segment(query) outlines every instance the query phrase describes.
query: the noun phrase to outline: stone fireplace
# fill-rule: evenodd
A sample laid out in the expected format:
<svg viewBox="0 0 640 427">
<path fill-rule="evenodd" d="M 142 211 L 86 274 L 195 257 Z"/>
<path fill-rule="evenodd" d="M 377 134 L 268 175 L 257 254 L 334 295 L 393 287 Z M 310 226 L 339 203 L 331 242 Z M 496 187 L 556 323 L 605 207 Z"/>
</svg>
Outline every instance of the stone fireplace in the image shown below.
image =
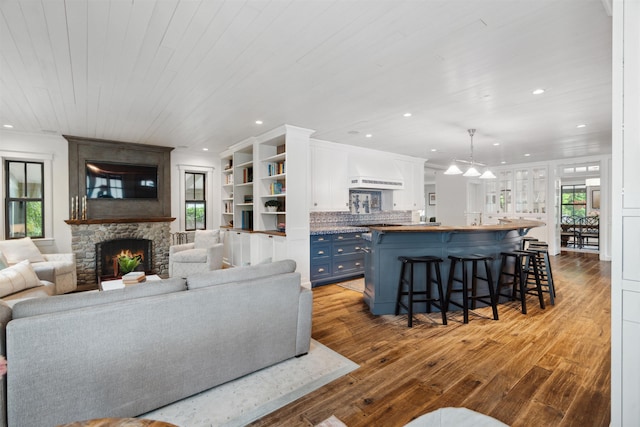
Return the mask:
<svg viewBox="0 0 640 427">
<path fill-rule="evenodd" d="M 147 271 L 152 274 L 157 274 L 163 277 L 168 277 L 168 254 L 171 241 L 170 230 L 170 224 L 175 218 L 139 218 L 135 219 L 67 220 L 72 230 L 72 250 L 76 255 L 78 286 L 91 285 L 97 285 L 98 277 L 103 274 L 100 270 L 102 262 L 98 257 L 102 257 L 97 250 L 98 245 L 106 241 L 125 239 L 141 239 L 150 241 L 150 264 Z"/>
</svg>

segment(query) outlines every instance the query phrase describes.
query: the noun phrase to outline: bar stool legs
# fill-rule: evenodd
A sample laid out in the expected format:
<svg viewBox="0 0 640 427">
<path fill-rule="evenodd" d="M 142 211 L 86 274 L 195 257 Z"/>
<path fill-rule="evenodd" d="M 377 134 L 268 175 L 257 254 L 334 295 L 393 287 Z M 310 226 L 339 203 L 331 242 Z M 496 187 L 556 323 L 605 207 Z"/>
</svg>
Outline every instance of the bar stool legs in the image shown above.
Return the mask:
<svg viewBox="0 0 640 427">
<path fill-rule="evenodd" d="M 445 306 L 440 267 L 443 260 L 434 256 L 411 257 L 401 256 L 397 258 L 402 262 L 395 309 L 395 314 L 398 315 L 401 307 L 407 311 L 408 317 L 408 327 L 412 327 L 413 319 L 413 307 L 414 303 L 426 303 L 426 312 L 431 313 L 432 306 L 438 308 L 441 313 L 443 325 L 447 325 L 446 310 Z M 426 269 L 426 287 L 424 291 L 416 291 L 414 288 L 414 264 L 424 264 Z M 432 295 L 431 288 L 435 282 L 438 293 L 437 299 Z M 425 297 L 416 300 L 416 295 Z M 407 297 L 406 304 L 403 300 L 403 295 Z M 409 274 L 407 279 L 407 269 Z M 404 289 L 406 284 L 407 290 Z"/>
<path fill-rule="evenodd" d="M 545 309 L 540 271 L 537 254 L 535 251 L 528 251 L 517 250 L 512 252 L 501 252 L 502 259 L 496 293 L 496 302 L 499 302 L 500 295 L 510 297 L 513 301 L 517 297 L 521 303 L 521 309 L 523 314 L 527 314 L 526 298 L 526 294 L 537 295 L 542 309 Z M 512 287 L 510 295 L 503 294 L 502 289 L 509 285 Z M 510 268 L 512 258 L 514 263 L 513 273 Z"/>
<path fill-rule="evenodd" d="M 555 298 L 556 294 L 548 251 L 546 242 L 536 242 L 529 245 L 529 249 L 536 253 L 537 263 L 541 285 L 544 288 L 543 291 L 549 293 L 550 302 L 551 306 L 555 304 Z"/>
<path fill-rule="evenodd" d="M 497 300 L 494 293 L 494 283 L 492 278 L 490 262 L 494 259 L 492 257 L 476 255 L 464 256 L 457 256 L 449 255 L 451 262 L 446 294 L 445 311 L 448 311 L 449 304 L 455 305 L 463 309 L 463 322 L 466 324 L 469 320 L 469 301 L 471 301 L 471 309 L 475 309 L 477 300 L 491 306 L 494 320 L 498 320 L 498 314 L 496 302 Z M 477 295 L 478 281 L 486 282 L 489 294 L 487 295 Z M 462 293 L 462 304 L 451 300 L 451 293 L 458 292 Z M 478 263 L 484 264 L 485 276 L 480 276 L 478 272 Z M 456 266 L 460 264 L 461 276 L 456 276 Z M 460 284 L 460 288 L 454 288 L 455 284 Z M 469 267 L 471 265 L 471 275 L 469 276 Z"/>
</svg>

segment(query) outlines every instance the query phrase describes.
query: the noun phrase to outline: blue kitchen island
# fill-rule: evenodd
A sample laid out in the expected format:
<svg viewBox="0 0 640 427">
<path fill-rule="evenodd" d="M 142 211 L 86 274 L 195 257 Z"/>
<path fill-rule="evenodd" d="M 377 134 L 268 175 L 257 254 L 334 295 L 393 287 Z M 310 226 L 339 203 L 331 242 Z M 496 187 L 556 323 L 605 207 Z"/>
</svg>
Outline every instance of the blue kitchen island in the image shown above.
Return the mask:
<svg viewBox="0 0 640 427">
<path fill-rule="evenodd" d="M 401 265 L 398 256 L 422 256 L 427 255 L 438 256 L 444 260 L 441 266 L 443 285 L 445 289 L 449 274 L 449 255 L 468 255 L 472 254 L 489 255 L 494 258 L 492 273 L 494 282 L 498 279 L 501 252 L 520 249 L 522 238 L 531 228 L 545 226 L 544 222 L 527 220 L 501 220 L 500 225 L 459 226 L 429 225 L 370 226 L 370 233 L 363 233 L 365 258 L 365 287 L 364 298 L 373 315 L 394 314 Z M 416 290 L 425 290 L 425 270 L 416 271 L 414 280 Z M 417 304 L 416 312 L 423 310 Z"/>
</svg>

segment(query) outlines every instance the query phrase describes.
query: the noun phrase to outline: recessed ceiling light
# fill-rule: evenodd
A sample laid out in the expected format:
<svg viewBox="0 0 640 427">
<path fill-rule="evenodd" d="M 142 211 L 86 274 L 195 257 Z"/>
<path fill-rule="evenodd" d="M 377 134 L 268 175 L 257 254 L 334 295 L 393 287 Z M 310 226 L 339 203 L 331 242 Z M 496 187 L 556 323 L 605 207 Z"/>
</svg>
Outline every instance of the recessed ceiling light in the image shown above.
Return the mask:
<svg viewBox="0 0 640 427">
<path fill-rule="evenodd" d="M 372 134 L 366 134 L 365 137 L 367 138 L 371 138 L 372 136 Z"/>
<path fill-rule="evenodd" d="M 429 151 L 433 152 L 437 152 L 437 149 L 433 148 Z"/>
<path fill-rule="evenodd" d="M 3 127 L 5 128 L 9 128 L 9 129 L 13 128 L 13 125 L 9 124 L 4 124 Z"/>
<path fill-rule="evenodd" d="M 532 93 L 532 94 L 537 95 L 543 94 L 545 91 L 544 89 L 538 88 L 540 89 L 535 89 Z"/>
<path fill-rule="evenodd" d="M 505 161 L 501 161 L 501 164 L 505 164 L 508 162 Z"/>
<path fill-rule="evenodd" d="M 584 128 L 588 125 L 584 124 L 579 124 L 575 127 L 580 128 Z"/>
<path fill-rule="evenodd" d="M 408 112 L 407 112 L 402 115 L 405 117 L 411 117 L 412 115 L 412 113 Z"/>
<path fill-rule="evenodd" d="M 263 124 L 263 121 L 261 120 L 257 120 L 256 119 L 255 124 L 259 125 Z"/>
<path fill-rule="evenodd" d="M 493 146 L 498 146 L 501 144 L 499 142 L 495 142 L 494 144 L 493 142 Z"/>
<path fill-rule="evenodd" d="M 208 151 L 210 149 L 206 148 L 201 149 L 204 151 Z"/>
<path fill-rule="evenodd" d="M 532 155 L 529 153 L 524 154 L 525 157 L 528 157 Z"/>
</svg>

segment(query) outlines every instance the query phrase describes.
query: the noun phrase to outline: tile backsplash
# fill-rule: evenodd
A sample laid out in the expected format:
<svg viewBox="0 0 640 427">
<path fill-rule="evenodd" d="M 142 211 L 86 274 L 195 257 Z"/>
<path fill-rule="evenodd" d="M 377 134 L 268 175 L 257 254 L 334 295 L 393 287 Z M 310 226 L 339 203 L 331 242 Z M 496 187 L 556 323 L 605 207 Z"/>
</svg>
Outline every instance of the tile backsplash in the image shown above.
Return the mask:
<svg viewBox="0 0 640 427">
<path fill-rule="evenodd" d="M 390 223 L 397 222 L 404 223 L 412 221 L 412 211 L 384 211 L 366 214 L 355 214 L 348 212 L 310 212 L 310 226 L 350 226 L 368 224 Z"/>
</svg>

